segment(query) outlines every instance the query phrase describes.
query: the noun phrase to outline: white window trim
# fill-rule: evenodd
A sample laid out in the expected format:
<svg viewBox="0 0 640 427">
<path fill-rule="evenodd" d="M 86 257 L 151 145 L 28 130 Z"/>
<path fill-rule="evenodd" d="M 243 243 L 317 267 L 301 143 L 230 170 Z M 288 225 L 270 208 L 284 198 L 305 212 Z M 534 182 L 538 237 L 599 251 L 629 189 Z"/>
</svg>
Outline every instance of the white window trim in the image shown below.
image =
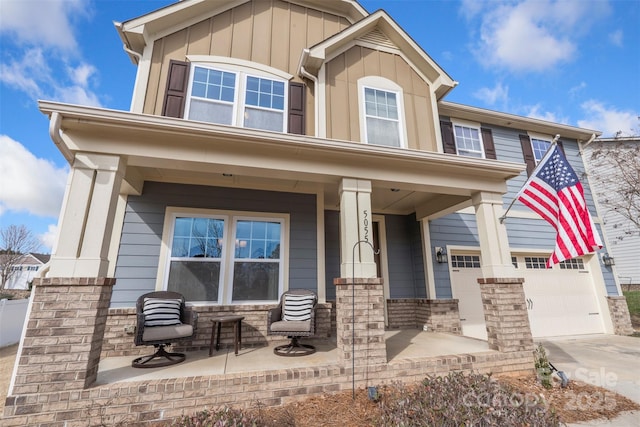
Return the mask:
<svg viewBox="0 0 640 427">
<path fill-rule="evenodd" d="M 236 76 L 236 83 L 234 95 L 232 118 L 231 126 L 252 129 L 244 126 L 244 116 L 246 93 L 246 87 L 247 77 L 263 78 L 284 83 L 284 100 L 282 113 L 283 117 L 282 129 L 281 133 L 286 133 L 288 128 L 288 114 L 289 82 L 294 76 L 271 67 L 245 60 L 212 56 L 193 55 L 186 58 L 192 63 L 189 70 L 189 75 L 184 112 L 184 119 L 189 117 L 192 95 L 193 80 L 196 67 L 234 73 Z M 250 106 L 250 108 L 257 108 L 266 111 L 280 111 L 261 107 Z M 260 131 L 267 131 L 262 129 L 254 129 Z M 216 101 L 220 103 L 227 103 L 223 101 Z"/>
<path fill-rule="evenodd" d="M 406 139 L 407 132 L 404 108 L 403 88 L 396 83 L 383 77 L 377 76 L 366 76 L 359 79 L 357 83 L 358 91 L 359 119 L 361 142 L 368 144 L 367 137 L 367 131 L 365 107 L 365 88 L 376 89 L 395 93 L 397 97 L 398 110 L 399 134 L 400 148 L 407 148 L 408 145 Z M 387 147 L 394 148 L 392 145 Z"/>
<path fill-rule="evenodd" d="M 553 137 L 549 135 L 535 133 L 533 132 L 527 132 L 528 137 L 529 135 L 530 144 L 534 158 L 536 161 L 536 165 L 541 159 L 535 159 L 535 152 L 533 145 L 533 141 L 534 139 L 541 140 L 548 142 L 551 144 L 553 140 Z"/>
<path fill-rule="evenodd" d="M 481 158 L 485 160 L 486 156 L 482 134 L 481 124 L 476 122 L 467 121 L 458 119 L 451 119 L 452 125 L 452 129 L 456 151 L 458 155 L 464 156 L 466 154 L 460 154 L 457 142 L 455 127 L 458 126 L 476 129 L 478 131 L 480 146 Z M 473 156 L 466 156 L 467 157 L 475 157 Z"/>
<path fill-rule="evenodd" d="M 180 216 L 191 217 L 225 218 L 223 253 L 221 260 L 220 288 L 218 297 L 218 301 L 190 302 L 190 305 L 249 305 L 261 304 L 267 302 L 271 303 L 276 301 L 253 301 L 231 302 L 232 282 L 232 270 L 235 257 L 234 250 L 235 246 L 225 243 L 235 237 L 235 231 L 232 225 L 239 219 L 262 220 L 274 220 L 282 222 L 281 233 L 280 263 L 279 296 L 288 289 L 289 275 L 290 215 L 285 213 L 276 213 L 256 212 L 178 207 L 170 206 L 165 209 L 165 213 L 155 289 L 159 291 L 167 289 L 175 218 Z"/>
</svg>

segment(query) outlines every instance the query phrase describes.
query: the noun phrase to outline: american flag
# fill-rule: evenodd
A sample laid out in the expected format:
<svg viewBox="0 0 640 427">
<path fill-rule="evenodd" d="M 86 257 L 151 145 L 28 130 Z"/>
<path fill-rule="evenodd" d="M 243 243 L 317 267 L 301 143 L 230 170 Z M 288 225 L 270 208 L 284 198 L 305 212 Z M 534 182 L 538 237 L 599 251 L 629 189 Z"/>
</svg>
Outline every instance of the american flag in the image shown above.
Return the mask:
<svg viewBox="0 0 640 427">
<path fill-rule="evenodd" d="M 533 210 L 556 229 L 557 233 L 555 250 L 546 263 L 548 268 L 567 259 L 590 253 L 602 247 L 602 241 L 586 206 L 582 184 L 558 146 L 554 145 L 544 157 L 516 197 L 520 201 Z"/>
</svg>

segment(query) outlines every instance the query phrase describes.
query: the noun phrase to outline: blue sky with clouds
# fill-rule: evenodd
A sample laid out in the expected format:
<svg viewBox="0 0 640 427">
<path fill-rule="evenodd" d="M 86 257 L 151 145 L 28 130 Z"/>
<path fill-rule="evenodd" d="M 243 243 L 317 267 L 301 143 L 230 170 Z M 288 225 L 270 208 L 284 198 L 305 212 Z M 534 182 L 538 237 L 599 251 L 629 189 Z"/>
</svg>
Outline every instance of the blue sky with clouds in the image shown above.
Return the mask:
<svg viewBox="0 0 640 427">
<path fill-rule="evenodd" d="M 383 8 L 459 85 L 445 98 L 450 101 L 602 131 L 604 136 L 640 134 L 640 1 L 634 0 L 461 0 L 364 0 L 359 3 L 370 12 Z M 136 69 L 122 49 L 113 21 L 126 21 L 172 3 L 166 0 L 0 0 L 0 228 L 24 224 L 43 241 L 42 252 L 49 252 L 55 239 L 58 215 L 64 193 L 69 167 L 48 135 L 48 118 L 38 111 L 36 100 L 41 99 L 124 110 L 129 109 Z"/>
</svg>

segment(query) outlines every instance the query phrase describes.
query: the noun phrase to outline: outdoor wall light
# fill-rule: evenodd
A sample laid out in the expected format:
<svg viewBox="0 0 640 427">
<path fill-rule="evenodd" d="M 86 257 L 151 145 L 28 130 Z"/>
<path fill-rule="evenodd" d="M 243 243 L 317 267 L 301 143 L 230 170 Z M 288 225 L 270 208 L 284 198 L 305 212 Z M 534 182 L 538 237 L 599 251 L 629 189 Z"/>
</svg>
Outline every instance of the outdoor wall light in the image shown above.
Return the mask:
<svg viewBox="0 0 640 427">
<path fill-rule="evenodd" d="M 447 263 L 447 254 L 444 249 L 445 248 L 439 247 L 435 247 L 436 261 L 439 263 Z"/>
<path fill-rule="evenodd" d="M 604 265 L 607 266 L 611 266 L 615 265 L 615 261 L 613 257 L 612 257 L 607 253 L 606 253 L 602 255 L 602 260 Z"/>
</svg>

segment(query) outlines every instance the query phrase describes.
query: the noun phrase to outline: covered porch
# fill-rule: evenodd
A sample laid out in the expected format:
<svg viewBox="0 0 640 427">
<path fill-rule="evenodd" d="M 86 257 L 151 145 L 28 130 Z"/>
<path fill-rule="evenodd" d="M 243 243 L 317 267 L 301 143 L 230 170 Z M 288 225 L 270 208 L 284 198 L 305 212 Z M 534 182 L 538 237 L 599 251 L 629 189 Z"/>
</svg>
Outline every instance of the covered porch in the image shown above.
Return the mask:
<svg viewBox="0 0 640 427">
<path fill-rule="evenodd" d="M 322 339 L 305 339 L 304 343 L 310 343 L 316 347 L 316 353 L 302 357 L 284 357 L 273 354 L 273 348 L 283 342 L 276 341 L 264 346 L 243 346 L 236 357 L 233 347 L 226 346 L 217 351 L 210 357 L 208 350 L 188 351 L 186 360 L 180 364 L 162 368 L 138 369 L 131 367 L 132 356 L 109 357 L 101 359 L 95 385 L 100 386 L 122 382 L 141 381 L 203 376 L 242 374 L 306 368 L 318 368 L 324 366 L 335 366 L 338 362 L 338 352 L 335 337 Z M 466 367 L 472 363 L 473 355 L 498 353 L 490 349 L 486 341 L 443 333 L 421 331 L 417 329 L 387 330 L 384 335 L 385 340 L 387 363 L 397 365 L 413 360 L 439 360 L 441 364 L 446 365 L 448 360 L 461 361 Z"/>
</svg>

